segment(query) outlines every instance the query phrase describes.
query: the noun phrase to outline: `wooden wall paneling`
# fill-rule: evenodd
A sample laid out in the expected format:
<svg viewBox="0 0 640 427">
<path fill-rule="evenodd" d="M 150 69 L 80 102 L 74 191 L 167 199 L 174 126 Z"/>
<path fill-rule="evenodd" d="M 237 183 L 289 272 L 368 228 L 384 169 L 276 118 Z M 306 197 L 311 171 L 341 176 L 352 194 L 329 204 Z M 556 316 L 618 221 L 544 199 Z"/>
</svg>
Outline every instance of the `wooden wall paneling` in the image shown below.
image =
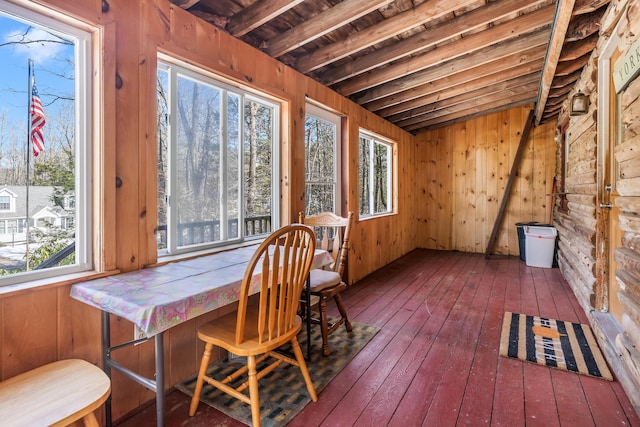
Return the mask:
<svg viewBox="0 0 640 427">
<path fill-rule="evenodd" d="M 522 176 L 523 170 L 520 166 L 513 184 L 507 205 L 501 231 L 506 229 L 506 233 L 509 237 L 508 250 L 508 255 L 516 255 L 518 246 L 518 237 L 515 226 L 515 223 L 529 220 L 523 215 L 522 190 L 523 180 Z M 509 159 L 507 163 L 510 171 L 513 164 L 527 117 L 523 118 L 521 109 L 515 108 L 509 111 Z M 521 165 L 524 163 L 528 153 L 525 146 L 525 150 L 523 153 Z"/>
<path fill-rule="evenodd" d="M 102 367 L 101 338 L 101 311 L 75 300 L 70 297 L 70 286 L 61 286 L 56 289 L 58 305 L 57 309 L 58 335 L 57 344 L 58 348 L 57 353 L 60 358 L 80 358 Z"/>
<path fill-rule="evenodd" d="M 55 288 L 46 288 L 27 292 L 3 299 L 3 316 L 1 325 L 3 342 L 1 358 L 3 371 L 0 380 L 4 380 L 26 371 L 57 360 L 59 356 L 57 352 L 58 324 L 58 307 L 57 292 Z"/>
<path fill-rule="evenodd" d="M 476 182 L 477 135 L 478 129 L 478 118 L 467 122 L 465 127 L 466 147 L 464 153 L 464 169 L 463 208 L 466 217 L 464 225 L 466 237 L 466 252 L 474 252 L 476 244 L 476 225 L 478 213 L 476 207 L 476 202 L 475 193 L 478 188 Z"/>
<path fill-rule="evenodd" d="M 116 96 L 117 103 L 116 118 L 116 172 L 118 183 L 116 197 L 116 214 L 117 264 L 122 271 L 138 270 L 141 266 L 139 257 L 140 245 L 138 238 L 131 236 L 139 236 L 141 206 L 144 206 L 145 200 L 140 200 L 140 185 L 139 130 L 141 101 L 139 97 L 140 92 L 138 62 L 140 55 L 139 49 L 140 41 L 138 27 L 141 20 L 139 6 L 134 7 L 125 5 L 126 0 L 112 1 L 112 9 L 117 22 L 116 59 L 117 67 Z"/>
<path fill-rule="evenodd" d="M 467 219 L 467 212 L 464 208 L 465 170 L 466 134 L 465 122 L 453 125 L 453 137 L 452 141 L 453 147 L 454 180 L 452 184 L 453 193 L 452 202 L 452 217 L 454 218 L 452 230 L 454 247 L 465 250 L 467 243 L 465 239 L 466 234 L 463 230 Z"/>
<path fill-rule="evenodd" d="M 436 244 L 437 249 L 451 250 L 455 247 L 454 242 L 455 237 L 454 230 L 454 201 L 455 187 L 453 184 L 455 174 L 454 163 L 455 144 L 453 142 L 453 137 L 454 133 L 452 127 L 448 127 L 438 130 L 438 141 L 436 155 L 438 182 L 437 180 L 438 190 L 436 193 L 438 204 L 438 208 L 435 212 L 437 220 L 436 233 L 435 232 Z"/>
<path fill-rule="evenodd" d="M 509 178 L 511 167 L 511 146 L 510 142 L 511 138 L 510 129 L 510 112 L 506 110 L 501 112 L 497 113 L 498 119 L 498 167 L 497 171 L 498 183 L 497 199 L 498 207 L 502 202 L 502 198 Z M 509 243 L 509 234 L 501 232 L 498 235 L 493 251 L 494 253 L 502 255 L 508 255 L 510 250 Z M 502 227 L 509 223 L 507 214 L 502 223 Z M 492 227 L 496 219 L 495 215 L 491 220 Z"/>
<path fill-rule="evenodd" d="M 93 240 L 94 267 L 100 272 L 116 270 L 118 258 L 116 224 L 116 142 L 117 100 L 115 90 L 116 85 L 117 63 L 115 55 L 117 39 L 117 27 L 112 13 L 108 12 L 104 15 L 99 17 L 105 25 L 100 32 L 102 39 L 95 33 L 94 44 L 94 74 L 93 89 L 94 93 L 93 126 L 94 143 L 92 148 L 100 155 L 93 157 L 94 178 L 92 190 L 94 198 L 93 203 L 94 214 L 93 225 L 94 235 L 100 237 Z M 100 20 L 96 16 L 95 23 Z"/>
<path fill-rule="evenodd" d="M 436 248 L 434 236 L 438 225 L 438 217 L 437 213 L 441 200 L 436 193 L 439 189 L 438 182 L 438 178 L 437 153 L 439 138 L 437 133 L 433 132 L 425 135 L 426 139 L 423 143 L 415 142 L 418 145 L 417 154 L 418 161 L 416 174 L 419 182 L 419 194 L 423 194 L 425 198 L 424 202 L 417 205 L 419 211 L 417 216 L 425 229 L 425 233 L 415 233 L 421 237 L 417 246 L 428 248 Z"/>
<path fill-rule="evenodd" d="M 474 191 L 474 202 L 476 215 L 475 220 L 475 230 L 474 235 L 475 239 L 473 252 L 480 253 L 486 248 L 488 237 L 487 235 L 488 223 L 487 215 L 488 211 L 488 174 L 487 161 L 488 155 L 487 151 L 488 131 L 488 125 L 489 121 L 486 115 L 475 120 L 476 124 L 476 151 L 474 168 L 475 172 L 475 181 L 473 189 Z"/>
<path fill-rule="evenodd" d="M 502 193 L 498 191 L 501 180 L 499 178 L 499 167 L 498 150 L 500 145 L 499 132 L 500 123 L 498 114 L 492 114 L 487 116 L 486 149 L 486 197 L 487 201 L 486 216 L 486 221 L 483 240 L 485 249 L 490 237 L 494 221 L 497 216 L 500 204 L 499 199 Z M 494 245 L 493 249 L 495 253 L 500 253 L 499 236 Z"/>
<path fill-rule="evenodd" d="M 546 201 L 551 188 L 546 189 L 546 175 L 545 160 L 546 146 L 542 127 L 534 127 L 532 130 L 531 151 L 531 168 L 530 172 L 531 180 L 529 186 L 531 190 L 530 194 L 523 196 L 531 202 L 531 211 L 530 216 L 540 222 L 546 223 L 550 222 L 546 212 Z"/>
</svg>

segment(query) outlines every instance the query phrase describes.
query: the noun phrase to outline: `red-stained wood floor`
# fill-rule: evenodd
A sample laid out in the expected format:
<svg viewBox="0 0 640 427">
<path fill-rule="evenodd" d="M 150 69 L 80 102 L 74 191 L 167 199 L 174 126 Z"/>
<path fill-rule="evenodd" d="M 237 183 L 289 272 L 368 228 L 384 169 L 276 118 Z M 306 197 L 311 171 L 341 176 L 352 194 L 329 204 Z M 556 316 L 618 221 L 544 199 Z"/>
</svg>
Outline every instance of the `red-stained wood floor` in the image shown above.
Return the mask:
<svg viewBox="0 0 640 427">
<path fill-rule="evenodd" d="M 342 295 L 351 320 L 378 326 L 381 331 L 320 394 L 318 402 L 310 404 L 288 424 L 293 427 L 326 426 L 555 426 L 640 426 L 640 419 L 618 381 L 611 382 L 552 369 L 498 356 L 502 318 L 505 310 L 575 322 L 588 323 L 585 315 L 558 269 L 529 268 L 516 257 L 485 259 L 484 255 L 442 251 L 416 250 L 353 285 Z M 195 418 L 188 417 L 189 398 L 176 390 L 167 395 L 167 426 L 240 426 L 244 425 L 205 405 L 200 405 Z M 155 406 L 151 404 L 116 424 L 120 427 L 155 426 Z"/>
</svg>

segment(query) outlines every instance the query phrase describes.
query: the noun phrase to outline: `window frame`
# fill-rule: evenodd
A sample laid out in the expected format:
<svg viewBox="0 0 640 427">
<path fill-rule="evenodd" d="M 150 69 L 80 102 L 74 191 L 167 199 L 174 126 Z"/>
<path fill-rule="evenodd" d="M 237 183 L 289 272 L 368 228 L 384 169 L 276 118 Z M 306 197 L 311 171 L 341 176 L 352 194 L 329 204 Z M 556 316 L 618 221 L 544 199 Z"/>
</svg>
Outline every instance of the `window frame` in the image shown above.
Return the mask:
<svg viewBox="0 0 640 427">
<path fill-rule="evenodd" d="M 169 69 L 173 68 L 197 82 L 208 85 L 220 90 L 224 93 L 231 93 L 239 97 L 242 107 L 239 113 L 240 126 L 238 140 L 241 151 L 240 155 L 244 156 L 245 135 L 244 130 L 244 108 L 247 100 L 256 101 L 273 109 L 271 159 L 271 231 L 280 228 L 280 164 L 281 136 L 280 132 L 282 117 L 282 102 L 260 91 L 237 84 L 226 79 L 199 66 L 186 63 L 166 53 L 158 52 L 157 63 L 158 70 L 164 69 L 169 75 Z M 239 200 L 238 231 L 238 237 L 181 246 L 177 246 L 177 237 L 178 229 L 177 216 L 170 207 L 176 203 L 176 173 L 171 171 L 176 171 L 176 144 L 170 141 L 175 141 L 177 132 L 176 122 L 177 118 L 169 106 L 168 133 L 169 140 L 167 150 L 168 159 L 167 184 L 168 200 L 167 211 L 167 248 L 157 249 L 158 260 L 187 254 L 206 253 L 223 248 L 237 246 L 247 242 L 252 243 L 264 239 L 269 233 L 252 236 L 245 235 L 244 227 L 246 203 L 244 195 L 245 188 L 243 171 L 239 171 L 239 191 L 242 196 Z M 176 90 L 168 80 L 169 104 L 175 95 Z M 223 119 L 221 114 L 221 131 L 225 133 L 227 121 Z M 222 210 L 220 222 L 226 218 L 227 208 L 223 214 Z M 221 137 L 221 146 L 226 144 L 227 137 Z M 227 203 L 226 194 L 220 197 Z M 168 237 L 170 232 L 174 234 L 173 238 Z M 221 180 L 226 180 L 226 173 Z"/>
<path fill-rule="evenodd" d="M 365 219 L 374 218 L 388 215 L 396 213 L 397 202 L 394 184 L 396 181 L 396 169 L 395 160 L 397 147 L 395 142 L 367 130 L 360 129 L 358 136 L 358 174 L 360 174 L 361 159 L 360 144 L 360 140 L 364 138 L 372 142 L 368 155 L 369 170 L 373 172 L 375 167 L 374 160 L 374 153 L 376 144 L 387 147 L 387 156 L 386 163 L 387 171 L 386 175 L 387 201 L 387 209 L 382 212 L 375 212 L 374 201 L 372 196 L 375 186 L 373 180 L 376 173 L 370 173 L 369 182 L 369 187 L 368 206 L 367 213 L 363 213 L 360 197 L 361 193 L 360 182 L 360 178 L 358 178 L 358 187 L 359 219 Z"/>
<path fill-rule="evenodd" d="M 57 15 L 36 5 L 23 6 L 0 0 L 0 14 L 6 17 L 37 28 L 43 28 L 52 33 L 74 41 L 75 74 L 74 79 L 74 110 L 75 116 L 73 121 L 75 133 L 74 149 L 75 185 L 74 196 L 76 200 L 75 215 L 75 264 L 58 266 L 37 270 L 32 270 L 0 277 L 0 289 L 5 286 L 39 281 L 44 279 L 59 278 L 64 281 L 64 276 L 94 270 L 94 251 L 93 234 L 94 222 L 93 213 L 97 206 L 93 198 L 92 183 L 92 170 L 93 148 L 97 143 L 94 120 L 94 109 L 95 101 L 93 69 L 94 57 L 93 47 L 98 36 L 96 29 L 81 21 L 65 15 Z M 18 229 L 21 220 L 17 220 L 16 226 Z"/>
<path fill-rule="evenodd" d="M 305 214 L 309 214 L 308 205 L 308 194 L 307 187 L 309 183 L 316 184 L 329 184 L 333 185 L 333 207 L 332 212 L 340 215 L 342 203 L 342 154 L 342 117 L 339 115 L 330 111 L 325 107 L 309 102 L 307 102 L 305 107 L 306 111 L 305 116 L 305 134 L 306 128 L 307 117 L 311 116 L 335 125 L 335 141 L 333 149 L 334 155 L 333 176 L 333 180 L 330 184 L 328 181 L 308 181 L 306 168 L 304 172 L 305 180 Z M 307 163 L 306 158 L 308 154 L 305 146 L 305 168 Z"/>
</svg>

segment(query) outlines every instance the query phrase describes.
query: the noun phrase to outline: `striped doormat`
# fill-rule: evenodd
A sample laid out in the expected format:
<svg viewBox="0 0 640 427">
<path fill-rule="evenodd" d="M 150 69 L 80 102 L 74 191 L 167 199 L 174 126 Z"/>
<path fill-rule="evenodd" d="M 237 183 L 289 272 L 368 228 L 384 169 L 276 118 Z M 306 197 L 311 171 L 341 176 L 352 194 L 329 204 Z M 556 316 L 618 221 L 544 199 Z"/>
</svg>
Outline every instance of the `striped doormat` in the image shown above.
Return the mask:
<svg viewBox="0 0 640 427">
<path fill-rule="evenodd" d="M 500 345 L 500 356 L 515 358 L 529 362 L 613 381 L 613 377 L 609 370 L 595 339 L 588 325 L 568 322 L 509 312 L 505 312 L 502 329 Z"/>
</svg>

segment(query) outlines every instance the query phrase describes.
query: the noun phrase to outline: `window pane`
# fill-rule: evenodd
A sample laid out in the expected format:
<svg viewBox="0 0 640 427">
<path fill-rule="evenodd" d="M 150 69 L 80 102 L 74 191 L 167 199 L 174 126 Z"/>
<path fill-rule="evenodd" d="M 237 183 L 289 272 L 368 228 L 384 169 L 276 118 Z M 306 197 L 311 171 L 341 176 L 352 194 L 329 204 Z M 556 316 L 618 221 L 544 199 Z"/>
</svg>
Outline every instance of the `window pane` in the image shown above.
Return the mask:
<svg viewBox="0 0 640 427">
<path fill-rule="evenodd" d="M 361 135 L 359 146 L 359 186 L 360 216 L 367 216 L 392 212 L 392 147 L 389 143 L 382 142 L 372 137 Z"/>
<path fill-rule="evenodd" d="M 383 213 L 388 211 L 387 205 L 388 189 L 388 153 L 389 149 L 388 146 L 375 142 L 374 163 L 375 176 L 374 185 L 374 213 Z"/>
<path fill-rule="evenodd" d="M 176 159 L 177 165 L 175 198 L 177 202 L 177 243 L 178 247 L 220 240 L 220 166 L 220 108 L 221 92 L 215 88 L 179 75 L 177 81 L 177 140 Z"/>
<path fill-rule="evenodd" d="M 367 138 L 361 137 L 359 139 L 359 193 L 360 215 L 366 215 L 370 214 L 370 162 L 371 140 Z"/>
<path fill-rule="evenodd" d="M 278 106 L 228 86 L 208 76 L 175 64 L 159 61 L 158 82 L 158 132 L 159 136 L 158 159 L 158 250 L 164 253 L 176 253 L 221 245 L 271 233 L 275 215 L 272 204 L 277 195 L 279 180 L 272 179 L 278 164 L 273 161 L 273 148 L 277 143 Z"/>
<path fill-rule="evenodd" d="M 168 206 L 168 171 L 169 167 L 168 163 L 169 155 L 168 147 L 169 139 L 169 133 L 168 75 L 167 71 L 159 67 L 158 72 L 157 88 L 158 130 L 158 159 L 157 163 L 158 179 L 157 201 L 158 209 L 158 232 L 157 237 L 158 249 L 167 249 L 167 230 L 168 218 L 167 214 Z"/>
<path fill-rule="evenodd" d="M 318 184 L 308 183 L 306 186 L 307 208 L 306 215 L 316 215 L 322 212 L 333 212 L 334 207 L 333 202 L 333 196 L 335 193 L 334 185 L 330 184 Z"/>
<path fill-rule="evenodd" d="M 253 100 L 248 100 L 245 105 L 245 145 L 244 149 L 245 187 L 245 203 L 246 235 L 251 236 L 267 234 L 271 232 L 272 188 L 272 163 L 273 109 L 269 106 L 265 105 Z"/>
<path fill-rule="evenodd" d="M 338 153 L 339 145 L 339 129 L 340 117 L 308 103 L 305 124 L 305 153 L 306 215 L 314 215 L 324 211 L 335 212 L 339 199 L 339 157 Z"/>
<path fill-rule="evenodd" d="M 74 218 L 90 218 L 88 185 L 91 181 L 87 144 L 92 141 L 89 114 L 92 103 L 90 86 L 91 62 L 86 46 L 91 46 L 90 34 L 69 25 L 53 21 L 34 12 L 9 3 L 1 3 L 0 8 L 0 26 L 3 30 L 3 42 L 0 48 L 0 60 L 4 66 L 3 77 L 0 81 L 0 98 L 2 127 L 0 134 L 3 173 L 0 179 L 0 218 L 6 226 L 0 229 L 0 285 L 14 283 L 90 269 L 90 224 Z M 64 248 L 70 250 L 70 255 L 62 256 Z M 3 252 L 3 248 L 10 248 L 10 253 Z M 75 200 L 74 205 L 66 202 L 71 199 Z"/>
<path fill-rule="evenodd" d="M 235 94 L 229 94 L 227 98 L 227 168 L 227 181 L 226 186 L 227 190 L 228 234 L 228 238 L 238 238 L 240 235 L 240 223 L 241 219 L 240 212 L 240 183 L 241 161 L 242 157 L 241 148 L 240 132 L 241 126 L 241 97 Z"/>
</svg>

